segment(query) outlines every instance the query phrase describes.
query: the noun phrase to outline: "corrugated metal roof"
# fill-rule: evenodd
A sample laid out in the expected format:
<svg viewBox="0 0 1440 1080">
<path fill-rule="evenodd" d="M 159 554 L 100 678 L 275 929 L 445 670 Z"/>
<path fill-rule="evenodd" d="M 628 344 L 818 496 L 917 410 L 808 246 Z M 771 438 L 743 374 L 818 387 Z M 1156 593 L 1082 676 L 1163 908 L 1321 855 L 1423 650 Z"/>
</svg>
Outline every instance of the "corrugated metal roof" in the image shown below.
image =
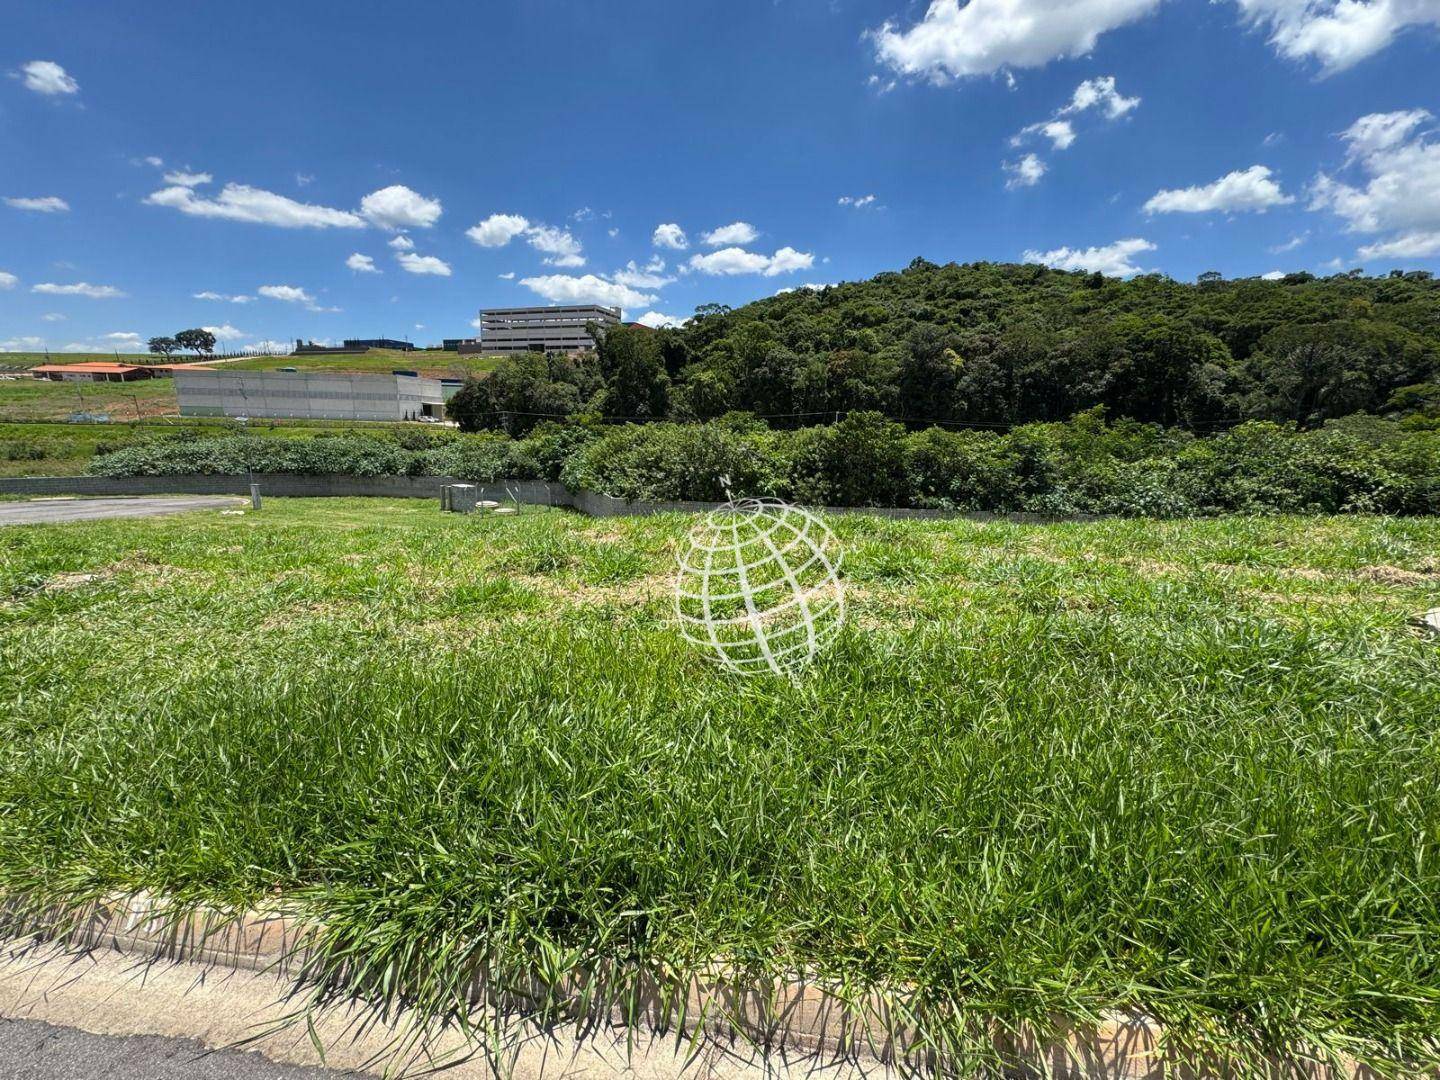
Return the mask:
<svg viewBox="0 0 1440 1080">
<path fill-rule="evenodd" d="M 35 372 L 118 373 L 123 373 L 141 370 L 141 365 L 129 365 L 110 362 L 81 362 L 72 364 L 50 364 L 34 366 L 31 370 Z"/>
</svg>

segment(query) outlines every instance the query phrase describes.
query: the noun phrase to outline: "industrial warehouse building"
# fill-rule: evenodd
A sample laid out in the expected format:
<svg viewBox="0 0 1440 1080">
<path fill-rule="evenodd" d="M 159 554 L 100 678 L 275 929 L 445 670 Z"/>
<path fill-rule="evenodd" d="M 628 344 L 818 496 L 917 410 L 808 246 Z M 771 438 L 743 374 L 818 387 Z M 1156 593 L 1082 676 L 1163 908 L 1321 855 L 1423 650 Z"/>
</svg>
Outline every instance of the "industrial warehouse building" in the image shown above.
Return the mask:
<svg viewBox="0 0 1440 1080">
<path fill-rule="evenodd" d="M 460 381 L 429 378 L 410 373 L 368 374 L 269 371 L 175 370 L 175 383 L 180 415 L 300 419 L 400 421 L 425 417 L 444 418 L 445 403 L 461 385 Z"/>
<path fill-rule="evenodd" d="M 460 354 L 501 355 L 531 351 L 542 352 L 577 352 L 593 349 L 596 343 L 587 330 L 587 324 L 616 325 L 620 323 L 621 309 L 592 305 L 485 309 L 480 312 L 481 335 L 478 342 L 460 342 L 457 347 Z"/>
</svg>

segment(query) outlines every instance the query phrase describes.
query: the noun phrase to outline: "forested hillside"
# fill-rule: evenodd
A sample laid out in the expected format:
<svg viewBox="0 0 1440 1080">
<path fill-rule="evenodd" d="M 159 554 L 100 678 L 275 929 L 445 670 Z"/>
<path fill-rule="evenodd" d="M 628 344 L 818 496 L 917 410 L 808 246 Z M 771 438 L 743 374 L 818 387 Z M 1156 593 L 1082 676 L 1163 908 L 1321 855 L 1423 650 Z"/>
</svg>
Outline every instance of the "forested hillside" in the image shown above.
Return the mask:
<svg viewBox="0 0 1440 1080">
<path fill-rule="evenodd" d="M 1209 431 L 1248 419 L 1295 421 L 1305 428 L 1352 413 L 1434 413 L 1440 406 L 1440 284 L 1425 271 L 1374 278 L 1351 274 L 1226 281 L 1213 274 L 1187 285 L 1156 274 L 1121 280 L 1030 265 L 980 263 L 939 266 L 918 259 L 902 271 L 819 289 L 800 289 L 737 308 L 705 307 L 681 330 L 612 329 L 595 358 L 525 357 L 511 359 L 459 403 L 476 424 L 521 434 L 543 418 L 582 413 L 614 419 L 702 419 L 741 409 L 762 416 L 773 427 L 808 426 L 857 410 L 874 410 L 913 426 L 997 426 L 1067 418 L 1082 410 L 1104 405 L 1109 415 Z"/>
</svg>

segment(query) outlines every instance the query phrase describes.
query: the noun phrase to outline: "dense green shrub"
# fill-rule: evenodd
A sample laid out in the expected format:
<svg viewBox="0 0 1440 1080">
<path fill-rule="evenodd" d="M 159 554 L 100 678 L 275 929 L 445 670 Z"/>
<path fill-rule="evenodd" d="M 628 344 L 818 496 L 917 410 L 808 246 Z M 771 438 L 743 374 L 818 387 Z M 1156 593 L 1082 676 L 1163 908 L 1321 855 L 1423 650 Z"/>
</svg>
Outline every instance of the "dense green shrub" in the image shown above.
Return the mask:
<svg viewBox="0 0 1440 1080">
<path fill-rule="evenodd" d="M 909 496 L 905 473 L 905 428 L 876 412 L 859 412 L 850 414 L 837 424 L 802 429 L 788 435 L 789 450 L 787 465 L 789 491 L 800 501 L 821 505 L 850 506 L 903 506 Z"/>
<path fill-rule="evenodd" d="M 536 426 L 525 442 L 539 469 L 540 478 L 550 481 L 559 481 L 565 464 L 584 447 L 602 436 L 604 429 L 593 425 L 574 423 L 567 424 L 548 421 Z"/>
<path fill-rule="evenodd" d="M 730 490 L 737 494 L 774 493 L 784 487 L 780 455 L 775 452 L 779 435 L 759 425 L 723 418 L 709 423 L 688 425 L 661 423 L 617 427 L 584 446 L 564 467 L 560 477 L 567 485 L 630 498 L 654 500 L 718 500 L 726 497 L 721 477 L 729 477 Z"/>
<path fill-rule="evenodd" d="M 48 455 L 46 447 L 36 442 L 25 440 L 15 440 L 3 443 L 3 456 L 9 461 L 44 460 Z"/>
<path fill-rule="evenodd" d="M 1251 422 L 1207 438 L 1134 421 L 1109 422 L 1092 410 L 1065 422 L 1024 425 L 1005 433 L 934 428 L 912 433 L 878 413 L 854 413 L 832 425 L 777 432 L 748 414 L 729 414 L 705 423 L 613 426 L 541 424 L 528 439 L 443 433 L 402 440 L 394 434 L 267 439 L 241 435 L 161 440 L 124 447 L 92 460 L 88 470 L 98 476 L 270 472 L 357 475 L 449 475 L 480 483 L 504 479 L 559 479 L 570 486 L 641 500 L 722 500 L 727 494 L 780 496 L 816 505 L 900 506 L 1059 515 L 1081 513 L 1171 517 L 1216 513 L 1367 512 L 1411 515 L 1440 513 L 1440 432 L 1364 415 L 1335 420 L 1311 432 L 1272 422 Z"/>
<path fill-rule="evenodd" d="M 1092 411 L 1065 423 L 1023 425 L 1007 433 L 930 429 L 912 433 L 876 414 L 854 414 L 835 425 L 787 432 L 738 427 L 734 418 L 695 425 L 660 424 L 615 428 L 573 457 L 563 473 L 567 483 L 636 499 L 721 499 L 716 477 L 728 473 L 736 495 L 778 495 L 816 504 L 906 506 L 1001 512 L 1120 514 L 1169 517 L 1216 513 L 1351 512 L 1427 514 L 1440 512 L 1440 433 L 1371 417 L 1347 418 L 1311 432 L 1268 422 L 1249 423 L 1210 438 L 1128 421 L 1110 424 Z"/>
<path fill-rule="evenodd" d="M 1003 437 L 988 431 L 948 431 L 937 427 L 916 433 L 907 439 L 905 450 L 906 479 L 912 503 L 917 507 L 992 511 L 1020 502 L 1023 496 L 1016 457 L 1010 445 Z"/>
<path fill-rule="evenodd" d="M 419 453 L 413 463 L 412 475 L 447 475 L 474 482 L 489 482 L 500 479 L 536 479 L 541 477 L 539 465 L 526 442 L 513 441 L 500 437 L 475 437 L 454 440 L 441 447 Z"/>
<path fill-rule="evenodd" d="M 399 475 L 408 474 L 415 452 L 407 451 L 392 439 L 347 435 L 328 438 L 279 439 L 235 435 L 216 438 L 162 440 L 130 446 L 92 460 L 87 471 L 101 476 L 200 474 L 240 474 L 249 471 L 264 473 L 343 474 L 358 476 Z"/>
</svg>

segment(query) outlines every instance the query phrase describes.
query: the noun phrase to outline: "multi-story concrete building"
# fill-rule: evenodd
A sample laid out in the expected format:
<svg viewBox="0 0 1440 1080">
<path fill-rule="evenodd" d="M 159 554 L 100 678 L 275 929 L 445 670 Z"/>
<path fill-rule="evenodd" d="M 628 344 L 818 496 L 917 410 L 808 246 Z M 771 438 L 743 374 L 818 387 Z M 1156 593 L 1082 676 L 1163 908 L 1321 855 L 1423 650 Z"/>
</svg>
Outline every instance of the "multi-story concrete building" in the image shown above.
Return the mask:
<svg viewBox="0 0 1440 1080">
<path fill-rule="evenodd" d="M 443 418 L 445 401 L 462 385 L 456 380 L 443 380 L 408 374 L 356 374 L 315 372 L 195 370 L 177 370 L 174 375 L 180 414 L 194 416 L 240 416 L 268 418 L 397 421 L 428 417 Z"/>
<path fill-rule="evenodd" d="M 463 354 L 498 355 L 528 351 L 549 352 L 575 352 L 593 349 L 596 343 L 587 330 L 587 324 L 615 325 L 620 322 L 620 309 L 594 305 L 487 309 L 480 311 L 481 335 L 478 343 L 460 342 L 457 349 Z"/>
</svg>

